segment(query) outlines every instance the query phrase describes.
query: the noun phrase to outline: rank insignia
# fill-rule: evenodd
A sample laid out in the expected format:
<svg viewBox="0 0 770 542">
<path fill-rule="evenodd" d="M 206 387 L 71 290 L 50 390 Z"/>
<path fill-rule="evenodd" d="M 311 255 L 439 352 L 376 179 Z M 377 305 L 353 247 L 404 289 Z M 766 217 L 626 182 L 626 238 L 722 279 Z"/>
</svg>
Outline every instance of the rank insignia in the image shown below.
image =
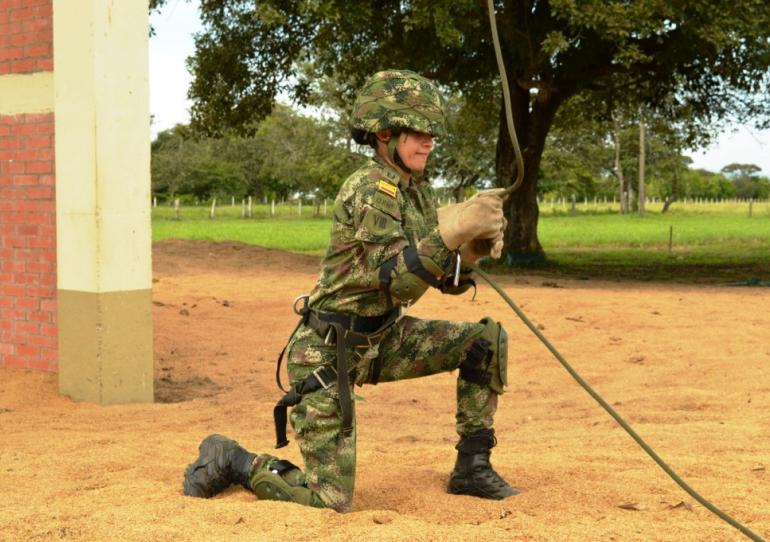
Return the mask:
<svg viewBox="0 0 770 542">
<path fill-rule="evenodd" d="M 381 179 L 378 184 L 378 190 L 388 195 L 393 198 L 395 198 L 399 187 Z"/>
</svg>

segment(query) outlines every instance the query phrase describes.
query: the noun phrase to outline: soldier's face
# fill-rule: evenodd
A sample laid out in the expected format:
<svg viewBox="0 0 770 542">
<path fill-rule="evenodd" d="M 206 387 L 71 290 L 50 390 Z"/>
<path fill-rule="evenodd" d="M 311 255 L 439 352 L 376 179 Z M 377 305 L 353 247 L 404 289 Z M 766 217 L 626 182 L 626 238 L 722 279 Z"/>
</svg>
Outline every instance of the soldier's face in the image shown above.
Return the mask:
<svg viewBox="0 0 770 542">
<path fill-rule="evenodd" d="M 425 169 L 427 160 L 433 148 L 433 138 L 430 134 L 419 132 L 411 132 L 408 131 L 400 133 L 396 147 L 399 156 L 405 165 L 412 171 L 422 171 Z"/>
</svg>

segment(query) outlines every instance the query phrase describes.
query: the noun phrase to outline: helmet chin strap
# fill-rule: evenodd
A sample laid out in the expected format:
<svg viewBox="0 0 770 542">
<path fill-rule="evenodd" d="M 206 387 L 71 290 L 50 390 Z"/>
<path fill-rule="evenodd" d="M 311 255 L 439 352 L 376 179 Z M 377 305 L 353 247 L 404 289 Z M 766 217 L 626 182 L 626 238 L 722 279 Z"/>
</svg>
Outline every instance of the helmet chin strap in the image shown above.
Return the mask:
<svg viewBox="0 0 770 542">
<path fill-rule="evenodd" d="M 405 165 L 398 153 L 396 147 L 400 133 L 399 136 L 391 137 L 387 145 L 388 158 L 392 163 L 417 180 L 422 177 L 423 171 L 414 171 Z"/>
</svg>

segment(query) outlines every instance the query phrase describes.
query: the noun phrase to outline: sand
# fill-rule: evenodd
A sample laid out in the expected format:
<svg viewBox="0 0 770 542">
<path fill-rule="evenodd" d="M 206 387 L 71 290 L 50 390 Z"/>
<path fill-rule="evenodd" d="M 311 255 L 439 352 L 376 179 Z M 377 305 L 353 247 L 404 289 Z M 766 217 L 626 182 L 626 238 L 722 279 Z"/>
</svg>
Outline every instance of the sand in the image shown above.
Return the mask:
<svg viewBox="0 0 770 542">
<path fill-rule="evenodd" d="M 278 502 L 258 501 L 244 489 L 235 487 L 210 500 L 187 498 L 180 491 L 184 467 L 196 457 L 199 440 L 213 431 L 231 436 L 253 451 L 274 452 L 272 408 L 280 394 L 274 382 L 275 359 L 296 322 L 290 303 L 315 284 L 319 259 L 234 243 L 165 241 L 154 245 L 155 404 L 101 406 L 75 402 L 57 393 L 57 375 L 0 367 L 0 540 L 123 540 L 127 541 L 270 540 L 397 540 L 402 541 L 583 540 L 725 541 L 745 538 L 686 495 L 564 370 L 488 286 L 480 285 L 476 300 L 430 293 L 409 313 L 416 316 L 476 320 L 489 314 L 502 321 L 510 334 L 510 390 L 501 398 L 495 426 L 500 443 L 491 456 L 497 471 L 524 492 L 503 502 L 448 495 L 444 489 L 454 460 L 454 374 L 360 388 L 364 400 L 358 406 L 358 471 L 353 513 L 343 514 Z M 770 534 L 770 289 L 541 278 L 534 275 L 510 275 L 499 281 L 588 382 L 633 425 L 640 435 L 700 493 L 766 539 Z M 279 454 L 301 465 L 294 441 Z"/>
</svg>

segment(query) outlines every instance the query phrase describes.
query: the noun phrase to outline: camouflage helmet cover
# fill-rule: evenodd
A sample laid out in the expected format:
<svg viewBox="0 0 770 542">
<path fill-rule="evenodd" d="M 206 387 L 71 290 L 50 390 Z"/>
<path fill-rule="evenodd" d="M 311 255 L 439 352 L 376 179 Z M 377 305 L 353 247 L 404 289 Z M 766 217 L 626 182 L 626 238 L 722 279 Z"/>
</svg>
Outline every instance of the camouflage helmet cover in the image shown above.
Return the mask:
<svg viewBox="0 0 770 542">
<path fill-rule="evenodd" d="M 358 93 L 351 118 L 352 127 L 369 132 L 375 132 L 391 128 L 402 128 L 427 133 L 438 137 L 444 135 L 446 121 L 443 106 L 443 99 L 437 87 L 433 82 L 410 70 L 385 70 L 375 74 L 368 79 Z"/>
</svg>

